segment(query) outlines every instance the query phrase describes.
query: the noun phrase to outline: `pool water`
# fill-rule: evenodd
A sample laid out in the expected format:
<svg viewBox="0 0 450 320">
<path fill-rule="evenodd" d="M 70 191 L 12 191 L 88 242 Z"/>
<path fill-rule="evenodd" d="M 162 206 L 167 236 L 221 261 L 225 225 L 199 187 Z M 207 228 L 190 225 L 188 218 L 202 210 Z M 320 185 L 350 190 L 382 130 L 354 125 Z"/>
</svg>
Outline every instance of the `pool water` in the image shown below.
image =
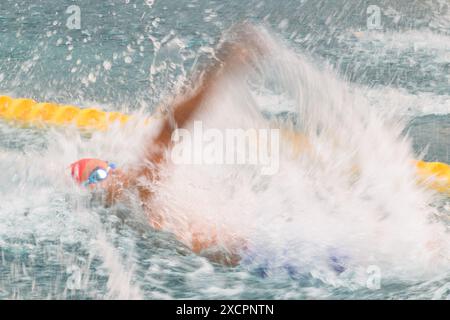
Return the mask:
<svg viewBox="0 0 450 320">
<path fill-rule="evenodd" d="M 0 121 L 0 299 L 392 299 L 447 299 L 450 293 L 450 200 L 415 185 L 413 169 L 406 164 L 412 158 L 450 163 L 450 5 L 447 0 L 429 1 L 298 0 L 294 1 L 112 0 L 98 1 L 4 0 L 0 7 L 0 94 L 130 113 L 149 114 L 181 87 L 192 74 L 210 60 L 221 35 L 236 22 L 247 20 L 255 24 L 273 53 L 254 70 L 230 80 L 210 99 L 211 110 L 203 119 L 210 127 L 231 128 L 261 125 L 268 118 L 308 131 L 321 159 L 291 158 L 289 148 L 282 149 L 279 172 L 273 176 L 260 176 L 254 167 L 181 166 L 166 168 L 154 202 L 177 223 L 189 213 L 229 227 L 245 236 L 251 247 L 237 267 L 224 267 L 192 253 L 169 232 L 156 232 L 148 226 L 138 201 L 107 208 L 72 183 L 65 168 L 75 160 L 87 156 L 113 160 L 121 166 L 132 165 L 146 141 L 146 127 L 138 124 L 85 136 L 72 128 L 46 130 L 16 127 Z M 348 171 L 355 160 L 362 172 L 356 180 L 349 179 Z M 70 20 L 79 9 L 79 27 Z M 371 18 L 380 9 L 379 24 Z M 253 115 L 260 110 L 261 119 Z"/>
</svg>

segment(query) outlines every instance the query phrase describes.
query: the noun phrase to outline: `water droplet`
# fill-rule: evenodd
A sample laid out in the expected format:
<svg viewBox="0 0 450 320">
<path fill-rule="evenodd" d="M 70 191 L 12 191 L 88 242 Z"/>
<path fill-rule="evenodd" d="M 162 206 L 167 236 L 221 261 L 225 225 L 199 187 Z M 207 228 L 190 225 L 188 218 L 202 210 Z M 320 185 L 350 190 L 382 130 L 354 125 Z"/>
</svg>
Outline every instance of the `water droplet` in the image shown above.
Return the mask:
<svg viewBox="0 0 450 320">
<path fill-rule="evenodd" d="M 279 29 L 284 30 L 288 27 L 289 23 L 288 19 L 284 19 L 279 23 L 278 27 Z"/>
<path fill-rule="evenodd" d="M 103 66 L 105 70 L 110 70 L 112 65 L 111 64 L 109 61 L 104 61 L 103 64 Z"/>
<path fill-rule="evenodd" d="M 97 82 L 96 81 L 96 76 L 92 73 L 91 72 L 88 76 L 88 80 L 93 83 Z"/>
</svg>

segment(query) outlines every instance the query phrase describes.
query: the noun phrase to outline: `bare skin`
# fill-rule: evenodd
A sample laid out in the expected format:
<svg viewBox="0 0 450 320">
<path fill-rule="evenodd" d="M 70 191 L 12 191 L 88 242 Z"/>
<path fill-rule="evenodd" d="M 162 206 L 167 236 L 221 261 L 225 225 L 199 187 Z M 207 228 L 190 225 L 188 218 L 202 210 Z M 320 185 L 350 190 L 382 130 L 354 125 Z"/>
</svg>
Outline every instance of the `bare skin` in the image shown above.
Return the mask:
<svg viewBox="0 0 450 320">
<path fill-rule="evenodd" d="M 235 28 L 241 28 L 236 33 L 238 41 L 228 42 L 223 44 L 216 55 L 217 59 L 204 73 L 198 87 L 189 95 L 178 98 L 169 113 L 165 115 L 160 132 L 149 145 L 144 154 L 142 163 L 151 164 L 132 169 L 127 172 L 120 170 L 114 170 L 110 176 L 102 185 L 106 190 L 106 200 L 109 205 L 123 197 L 123 191 L 127 189 L 136 189 L 151 226 L 157 230 L 166 230 L 164 217 L 151 207 L 152 191 L 139 182 L 143 180 L 153 183 L 160 179 L 158 170 L 165 161 L 165 151 L 172 146 L 171 137 L 173 131 L 177 128 L 184 128 L 195 119 L 204 101 L 214 88 L 220 78 L 227 74 L 235 72 L 237 68 L 241 68 L 245 65 L 253 62 L 252 60 L 262 56 L 264 51 L 260 45 L 260 41 L 249 25 L 241 25 Z M 194 252 L 199 254 L 208 249 L 222 245 L 227 249 L 222 252 L 215 251 L 207 257 L 214 261 L 228 265 L 236 265 L 240 259 L 238 252 L 245 247 L 245 240 L 236 236 L 228 230 L 205 224 L 204 221 L 188 221 L 189 230 L 171 230 L 179 240 L 189 247 Z"/>
</svg>

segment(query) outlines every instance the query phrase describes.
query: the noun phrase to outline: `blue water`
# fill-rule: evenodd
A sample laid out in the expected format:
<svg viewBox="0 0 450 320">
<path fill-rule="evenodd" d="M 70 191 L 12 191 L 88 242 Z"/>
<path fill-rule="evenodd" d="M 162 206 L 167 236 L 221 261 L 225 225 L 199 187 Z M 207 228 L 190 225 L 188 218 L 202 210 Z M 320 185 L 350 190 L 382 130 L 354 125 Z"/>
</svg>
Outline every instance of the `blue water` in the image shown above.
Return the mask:
<svg viewBox="0 0 450 320">
<path fill-rule="evenodd" d="M 369 108 L 394 111 L 404 122 L 403 135 L 408 135 L 414 155 L 432 161 L 450 162 L 450 10 L 448 1 L 315 1 L 311 0 L 283 1 L 232 1 L 116 0 L 94 1 L 44 0 L 40 1 L 4 0 L 0 6 L 0 94 L 84 106 L 98 106 L 105 110 L 152 112 L 168 96 L 212 58 L 211 52 L 224 32 L 236 22 L 247 20 L 270 29 L 273 36 L 287 46 L 285 50 L 306 56 L 314 67 L 322 68 L 330 64 L 342 84 L 348 82 L 353 88 L 364 88 Z M 135 217 L 131 208 L 106 208 L 89 200 L 89 196 L 62 183 L 63 175 L 54 174 L 65 164 L 88 153 L 101 157 L 101 153 L 114 157 L 133 150 L 122 136 L 118 138 L 97 136 L 90 140 L 77 134 L 17 128 L 0 122 L 0 168 L 4 173 L 0 197 L 0 298 L 99 299 L 127 298 L 146 299 L 187 298 L 309 299 L 314 298 L 369 299 L 392 298 L 447 298 L 450 273 L 439 271 L 428 275 L 425 267 L 410 275 L 401 262 L 379 263 L 387 275 L 377 289 L 369 288 L 363 272 L 350 268 L 343 271 L 340 264 L 326 271 L 311 262 L 321 249 L 292 243 L 293 251 L 275 246 L 265 255 L 277 257 L 278 263 L 250 263 L 231 268 L 214 264 L 193 254 L 169 233 L 155 232 Z M 272 215 L 281 217 L 285 210 L 300 215 L 304 208 L 278 192 L 265 194 L 281 205 L 273 205 Z M 427 204 L 438 212 L 432 215 L 448 232 L 450 203 L 447 198 L 440 198 Z M 367 30 L 367 9 L 372 4 L 382 9 L 380 30 Z M 80 6 L 81 28 L 73 31 L 65 25 L 70 14 L 65 11 L 72 5 Z M 292 110 L 282 103 L 263 110 L 270 115 L 292 114 Z M 284 260 L 296 266 L 295 272 L 285 267 Z M 276 232 L 266 240 L 277 240 Z M 274 226 L 284 226 L 274 218 Z M 329 209 L 324 200 L 323 212 Z M 356 251 L 364 251 L 368 247 L 362 246 Z M 395 199 L 406 203 L 410 199 Z"/>
</svg>

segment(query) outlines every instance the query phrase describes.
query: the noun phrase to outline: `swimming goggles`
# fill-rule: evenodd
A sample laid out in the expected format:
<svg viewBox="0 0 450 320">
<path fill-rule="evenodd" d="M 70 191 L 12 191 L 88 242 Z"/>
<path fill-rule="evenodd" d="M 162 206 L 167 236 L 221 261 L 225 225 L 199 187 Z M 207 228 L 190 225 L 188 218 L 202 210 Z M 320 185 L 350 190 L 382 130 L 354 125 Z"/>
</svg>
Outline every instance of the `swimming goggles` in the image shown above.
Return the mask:
<svg viewBox="0 0 450 320">
<path fill-rule="evenodd" d="M 97 167 L 91 172 L 88 178 L 84 183 L 86 186 L 95 184 L 99 183 L 103 181 L 109 176 L 109 172 L 112 170 L 116 169 L 116 165 L 113 163 L 108 163 L 108 165 L 106 169 L 105 168 Z"/>
</svg>

